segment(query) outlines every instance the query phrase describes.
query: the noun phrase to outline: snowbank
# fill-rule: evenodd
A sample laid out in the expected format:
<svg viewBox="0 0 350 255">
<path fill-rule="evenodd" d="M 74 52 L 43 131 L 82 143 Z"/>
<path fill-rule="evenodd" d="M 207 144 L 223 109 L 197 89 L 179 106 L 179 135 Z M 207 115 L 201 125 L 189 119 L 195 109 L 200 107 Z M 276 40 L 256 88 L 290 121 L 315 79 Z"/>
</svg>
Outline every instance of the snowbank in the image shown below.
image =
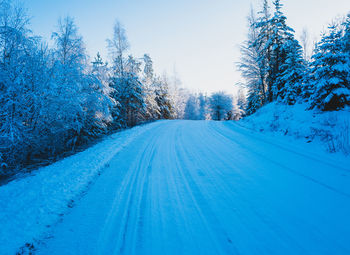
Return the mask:
<svg viewBox="0 0 350 255">
<path fill-rule="evenodd" d="M 293 137 L 300 138 L 309 143 L 314 142 L 319 143 L 327 150 L 331 152 L 336 152 L 340 151 L 347 155 L 350 155 L 350 108 L 347 108 L 341 111 L 325 112 L 321 112 L 317 110 L 307 110 L 307 104 L 297 104 L 292 106 L 277 104 L 279 103 L 271 103 L 259 109 L 256 113 L 241 120 L 239 124 L 247 128 L 262 132 L 267 132 L 293 136 Z"/>
<path fill-rule="evenodd" d="M 42 168 L 35 172 L 35 175 L 13 181 L 6 185 L 0 187 L 0 254 L 15 254 L 18 249 L 27 243 L 29 244 L 33 242 L 35 238 L 40 238 L 43 233 L 63 215 L 72 204 L 75 198 L 77 198 L 108 164 L 108 163 L 120 150 L 131 142 L 138 136 L 157 125 L 160 122 L 157 122 L 111 135 L 102 142 L 86 150 L 48 166 Z"/>
</svg>

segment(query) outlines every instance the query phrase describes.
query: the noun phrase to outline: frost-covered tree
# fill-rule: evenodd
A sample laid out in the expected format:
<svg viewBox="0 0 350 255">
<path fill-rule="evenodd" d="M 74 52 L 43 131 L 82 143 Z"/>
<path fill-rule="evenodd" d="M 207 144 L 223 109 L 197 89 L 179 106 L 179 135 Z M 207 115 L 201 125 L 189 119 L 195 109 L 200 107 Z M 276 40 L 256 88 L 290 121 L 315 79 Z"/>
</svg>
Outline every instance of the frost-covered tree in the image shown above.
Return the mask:
<svg viewBox="0 0 350 255">
<path fill-rule="evenodd" d="M 129 46 L 124 29 L 119 23 L 115 24 L 113 37 L 108 42 L 113 64 L 110 68 L 98 54 L 91 64 L 89 61 L 82 38 L 71 16 L 60 19 L 54 33 L 52 33 L 52 48 L 30 32 L 28 15 L 21 5 L 13 4 L 11 0 L 2 0 L 0 4 L 0 157 L 1 175 L 4 168 L 15 168 L 41 161 L 56 158 L 62 153 L 72 150 L 78 145 L 84 144 L 89 140 L 106 133 L 108 126 L 112 129 L 123 126 L 133 126 L 143 121 L 164 118 L 172 118 L 176 117 L 172 94 L 168 82 L 159 78 L 153 73 L 152 59 L 145 54 L 141 61 L 127 54 Z"/>
<path fill-rule="evenodd" d="M 312 66 L 313 70 L 311 79 L 313 92 L 310 100 L 311 108 L 316 107 L 324 111 L 340 109 L 347 105 L 350 105 L 350 66 L 348 46 L 348 42 L 345 35 L 348 33 L 349 25 L 349 19 L 344 25 L 337 24 L 331 25 L 328 32 L 324 33 L 320 41 L 317 45 L 313 59 Z"/>
<path fill-rule="evenodd" d="M 107 39 L 108 47 L 109 52 L 111 57 L 113 60 L 113 64 L 115 75 L 119 77 L 122 77 L 124 73 L 125 69 L 126 56 L 130 46 L 129 42 L 127 38 L 125 29 L 119 21 L 116 21 L 116 22 L 113 28 L 113 35 L 111 39 Z"/>
<path fill-rule="evenodd" d="M 139 79 L 138 75 L 140 71 L 140 65 L 142 64 L 131 56 L 129 56 L 125 63 L 125 68 L 123 72 L 123 76 L 119 77 L 117 76 L 113 78 L 113 82 L 117 93 L 116 99 L 119 103 L 119 116 L 118 120 L 122 127 L 127 127 L 134 126 L 142 121 L 144 115 L 146 111 L 146 105 L 144 99 L 145 95 L 144 94 L 143 86 Z"/>
<path fill-rule="evenodd" d="M 68 16 L 59 20 L 57 30 L 52 35 L 55 45 L 53 52 L 53 71 L 54 80 L 50 89 L 55 96 L 47 109 L 47 113 L 53 121 L 50 126 L 51 134 L 57 134 L 58 144 L 63 143 L 67 146 L 75 146 L 79 140 L 83 135 L 84 124 L 86 123 L 87 114 L 86 110 L 87 104 L 86 100 L 88 95 L 91 91 L 91 80 L 85 73 L 87 65 L 87 56 L 82 38 L 78 33 L 78 29 L 71 17 Z"/>
<path fill-rule="evenodd" d="M 255 112 L 260 107 L 266 103 L 272 101 L 271 73 L 272 49 L 271 45 L 272 41 L 272 22 L 269 4 L 267 0 L 263 0 L 263 9 L 258 13 L 258 17 L 256 18 L 252 10 L 249 18 L 248 19 L 250 30 L 248 34 L 248 47 L 252 49 L 251 65 L 256 66 L 255 74 L 258 80 L 256 82 L 255 88 L 251 86 L 248 87 L 248 104 L 247 113 L 250 114 Z"/>
<path fill-rule="evenodd" d="M 283 14 L 282 9 L 283 6 L 280 2 L 280 0 L 275 0 L 273 3 L 275 9 L 273 17 L 271 19 L 271 40 L 267 43 L 266 47 L 269 47 L 271 50 L 271 58 L 268 64 L 268 86 L 270 87 L 269 102 L 276 100 L 285 89 L 285 80 L 280 78 L 283 74 L 283 72 L 289 68 L 287 61 L 287 55 L 290 53 L 288 52 L 296 50 L 293 47 L 297 44 L 299 49 L 300 47 L 297 42 L 294 38 L 294 30 L 286 24 L 287 17 Z M 298 54 L 299 52 L 297 49 L 293 54 Z"/>
<path fill-rule="evenodd" d="M 184 117 L 184 112 L 187 100 L 190 93 L 182 86 L 182 82 L 175 70 L 173 74 L 169 79 L 165 73 L 162 78 L 165 78 L 167 85 L 168 83 L 169 94 L 171 98 L 172 103 L 174 112 L 174 116 L 173 117 L 177 119 L 183 119 Z"/>
<path fill-rule="evenodd" d="M 344 34 L 343 38 L 344 50 L 346 53 L 350 55 L 350 13 L 349 13 L 346 18 L 343 24 L 344 28 Z"/>
<path fill-rule="evenodd" d="M 224 92 L 217 92 L 212 94 L 209 100 L 209 105 L 212 119 L 214 120 L 218 120 L 218 121 L 226 119 L 230 116 L 229 115 L 233 109 L 233 101 L 232 96 L 229 95 Z"/>
<path fill-rule="evenodd" d="M 245 111 L 247 107 L 247 101 L 246 96 L 243 90 L 244 89 L 239 89 L 237 93 L 236 101 L 237 115 L 239 115 L 235 118 L 238 119 L 244 116 L 245 116 L 246 112 Z"/>
<path fill-rule="evenodd" d="M 280 0 L 273 0 L 274 10 L 273 15 L 270 14 L 268 1 L 264 0 L 262 9 L 256 19 L 253 11 L 249 17 L 249 28 L 248 39 L 243 45 L 241 49 L 242 56 L 239 68 L 245 80 L 245 85 L 247 88 L 247 103 L 246 114 L 252 114 L 259 108 L 265 104 L 274 101 L 278 99 L 289 104 L 294 104 L 300 96 L 303 88 L 306 71 L 306 64 L 303 58 L 303 54 L 301 46 L 294 36 L 294 30 L 285 23 L 287 19 L 282 10 L 283 5 Z"/>
<path fill-rule="evenodd" d="M 115 90 L 113 97 L 119 104 L 113 109 L 114 125 L 115 128 L 135 126 L 135 125 L 142 121 L 146 111 L 146 105 L 144 99 L 145 98 L 144 89 L 139 76 L 141 63 L 130 55 L 126 58 L 126 53 L 129 47 L 129 43 L 127 39 L 125 30 L 119 22 L 116 22 L 112 39 L 109 39 L 108 42 L 110 53 L 113 60 L 113 75 L 111 79 L 111 87 Z"/>
<path fill-rule="evenodd" d="M 110 87 L 109 78 L 109 69 L 106 62 L 105 64 L 98 52 L 97 55 L 92 63 L 92 66 L 88 76 L 90 85 L 88 88 L 86 102 L 87 115 L 86 122 L 84 129 L 90 136 L 96 136 L 105 131 L 107 127 L 112 121 L 111 109 L 118 103 L 111 96 L 114 90 Z"/>
<path fill-rule="evenodd" d="M 309 33 L 307 29 L 305 28 L 304 27 L 300 36 L 300 42 L 303 49 L 303 57 L 304 61 L 309 62 L 310 60 L 310 46 Z"/>
<path fill-rule="evenodd" d="M 0 4 L 0 135 L 1 143 L 7 154 L 2 156 L 4 161 L 11 165 L 16 164 L 16 160 L 25 160 L 27 149 L 32 140 L 30 123 L 28 123 L 37 109 L 34 86 L 40 85 L 36 81 L 30 82 L 25 79 L 32 77 L 35 71 L 30 69 L 31 64 L 34 64 L 37 58 L 35 53 L 37 45 L 37 41 L 32 37 L 28 27 L 29 21 L 27 13 L 21 6 L 12 4 L 11 1 L 1 1 Z M 39 76 L 39 73 L 34 74 Z M 22 159 L 17 158 L 22 156 Z"/>
<path fill-rule="evenodd" d="M 304 78 L 306 74 L 307 67 L 302 55 L 302 48 L 299 44 L 297 40 L 293 39 L 289 39 L 284 43 L 283 48 L 286 55 L 284 63 L 280 67 L 280 72 L 277 78 L 277 83 L 280 84 L 280 89 L 278 93 L 279 98 L 285 103 L 291 105 L 296 103 L 302 92 L 303 86 Z"/>
<path fill-rule="evenodd" d="M 189 94 L 188 100 L 187 100 L 184 112 L 184 119 L 191 120 L 196 120 L 198 119 L 199 111 L 199 107 L 198 100 L 196 96 L 196 95 L 191 94 L 190 96 Z"/>
<path fill-rule="evenodd" d="M 156 78 L 154 83 L 155 89 L 155 99 L 158 105 L 159 109 L 159 115 L 158 119 L 174 119 L 176 115 L 173 101 L 169 86 L 169 81 L 165 74 L 162 78 Z"/>
<path fill-rule="evenodd" d="M 156 80 L 157 79 L 154 74 L 153 66 L 153 62 L 151 58 L 148 54 L 144 54 L 143 59 L 144 64 L 143 73 L 142 83 L 144 88 L 144 99 L 146 106 L 145 120 L 154 120 L 159 118 L 160 116 L 160 108 L 156 100 L 156 94 L 155 90 Z"/>
<path fill-rule="evenodd" d="M 199 110 L 198 111 L 198 119 L 201 120 L 205 120 L 207 115 L 207 97 L 201 93 L 200 93 L 198 97 Z"/>
<path fill-rule="evenodd" d="M 248 102 L 246 110 L 247 114 L 252 114 L 264 104 L 267 98 L 266 93 L 267 93 L 266 76 L 267 53 L 263 54 L 265 48 L 264 43 L 267 38 L 266 26 L 262 24 L 267 20 L 269 16 L 267 8 L 267 1 L 266 3 L 263 19 L 261 17 L 259 23 L 256 18 L 253 9 L 248 17 L 249 28 L 247 41 L 242 44 L 241 49 L 241 58 L 238 67 L 241 72 L 242 76 L 245 80 L 244 86 L 248 89 Z"/>
</svg>

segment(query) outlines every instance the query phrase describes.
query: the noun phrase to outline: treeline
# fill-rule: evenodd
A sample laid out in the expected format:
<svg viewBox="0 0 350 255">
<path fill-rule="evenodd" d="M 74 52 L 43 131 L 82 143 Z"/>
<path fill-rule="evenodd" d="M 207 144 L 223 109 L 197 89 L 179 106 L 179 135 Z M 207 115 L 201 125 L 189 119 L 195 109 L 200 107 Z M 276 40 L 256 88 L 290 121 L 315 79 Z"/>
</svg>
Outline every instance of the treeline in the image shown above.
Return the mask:
<svg viewBox="0 0 350 255">
<path fill-rule="evenodd" d="M 277 101 L 292 105 L 298 102 L 307 102 L 310 109 L 318 108 L 323 111 L 339 110 L 350 104 L 350 14 L 341 21 L 333 22 L 323 34 L 321 40 L 316 44 L 311 59 L 307 58 L 303 48 L 295 37 L 295 31 L 285 23 L 287 19 L 282 10 L 281 0 L 273 0 L 273 12 L 267 0 L 263 0 L 263 9 L 256 14 L 253 10 L 248 18 L 249 26 L 248 38 L 241 48 L 241 60 L 239 64 L 239 68 L 245 80 L 245 86 L 247 90 L 247 102 L 243 108 L 247 115 L 253 114 L 257 109 L 270 102 Z"/>
<path fill-rule="evenodd" d="M 140 58 L 128 55 L 129 44 L 124 28 L 117 22 L 114 28 L 112 37 L 108 41 L 111 64 L 106 64 L 98 53 L 92 62 L 86 52 L 83 40 L 72 18 L 68 17 L 59 20 L 57 29 L 52 35 L 53 47 L 49 47 L 40 37 L 33 35 L 29 27 L 30 19 L 25 9 L 8 0 L 0 2 L 0 155 L 0 173 L 9 173 L 11 169 L 16 169 L 54 158 L 105 134 L 122 128 L 131 127 L 144 122 L 153 120 L 179 118 L 183 117 L 184 104 L 181 100 L 181 90 L 174 86 L 178 83 L 164 75 L 160 77 L 154 73 L 152 59 L 146 54 Z"/>
<path fill-rule="evenodd" d="M 239 110 L 239 106 L 242 105 L 241 97 L 239 95 L 235 103 L 232 96 L 224 92 L 214 92 L 211 96 L 207 96 L 202 93 L 196 94 L 189 94 L 184 110 L 184 119 L 193 120 L 215 120 L 219 121 L 224 120 L 238 120 L 241 115 L 241 111 Z"/>
</svg>

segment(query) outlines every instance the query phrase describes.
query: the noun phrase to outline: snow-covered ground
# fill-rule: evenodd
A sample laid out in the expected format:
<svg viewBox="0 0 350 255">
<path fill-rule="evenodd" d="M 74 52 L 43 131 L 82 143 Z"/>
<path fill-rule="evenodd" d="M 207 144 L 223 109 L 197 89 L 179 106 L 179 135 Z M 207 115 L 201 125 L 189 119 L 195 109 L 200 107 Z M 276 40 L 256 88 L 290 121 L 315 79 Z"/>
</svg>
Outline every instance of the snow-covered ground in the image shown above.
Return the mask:
<svg viewBox="0 0 350 255">
<path fill-rule="evenodd" d="M 40 242 L 34 242 L 35 254 L 221 254 L 267 255 L 280 254 L 334 254 L 341 255 L 350 254 L 350 175 L 349 158 L 339 154 L 331 154 L 318 150 L 315 143 L 294 143 L 284 137 L 273 137 L 254 132 L 232 122 L 192 121 L 163 121 L 144 126 L 110 138 L 90 150 L 43 169 L 35 176 L 9 184 L 0 190 L 1 212 L 0 245 L 2 254 L 10 254 L 19 246 L 35 237 L 40 238 Z M 91 184 L 89 190 L 68 210 L 67 204 L 82 188 L 81 181 L 75 181 L 86 174 L 93 175 L 98 164 L 104 168 L 99 177 Z M 121 150 L 118 141 L 126 137 L 130 139 Z M 80 171 L 76 177 L 72 170 Z M 95 156 L 101 153 L 109 156 Z M 76 183 L 66 185 L 66 181 Z M 57 213 L 65 213 L 61 218 Z"/>
<path fill-rule="evenodd" d="M 298 104 L 291 106 L 275 103 L 270 103 L 260 109 L 254 114 L 241 120 L 239 124 L 243 126 L 259 132 L 266 132 L 277 136 L 282 135 L 291 136 L 299 139 L 309 143 L 311 142 L 321 145 L 326 151 L 333 152 L 341 152 L 346 155 L 350 155 L 350 107 L 340 111 L 326 112 L 321 112 L 317 110 L 305 110 L 308 106 L 305 104 Z"/>
<path fill-rule="evenodd" d="M 50 229 L 51 225 L 56 223 L 67 211 L 89 186 L 108 165 L 111 159 L 117 155 L 121 150 L 137 137 L 141 136 L 145 132 L 158 126 L 162 122 L 157 122 L 111 135 L 102 142 L 82 152 L 34 172 L 32 176 L 15 180 L 4 186 L 0 186 L 0 254 L 13 254 L 22 246 L 26 243 L 30 244 L 41 238 Z"/>
</svg>

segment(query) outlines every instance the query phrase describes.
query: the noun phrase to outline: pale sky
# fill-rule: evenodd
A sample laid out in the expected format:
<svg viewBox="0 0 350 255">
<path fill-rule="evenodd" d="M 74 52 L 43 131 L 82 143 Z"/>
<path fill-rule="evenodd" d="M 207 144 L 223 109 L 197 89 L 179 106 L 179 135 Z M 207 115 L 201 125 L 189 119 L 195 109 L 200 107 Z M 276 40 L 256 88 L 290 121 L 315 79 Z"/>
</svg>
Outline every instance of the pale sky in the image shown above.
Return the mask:
<svg viewBox="0 0 350 255">
<path fill-rule="evenodd" d="M 161 0 L 61 0 L 57 1 L 41 0 L 23 0 L 32 18 L 32 28 L 35 34 L 39 35 L 48 40 L 56 25 L 58 18 L 67 15 L 74 17 L 89 53 L 92 57 L 99 51 L 103 57 L 107 58 L 106 41 L 112 34 L 113 25 L 117 19 L 124 25 L 131 45 L 130 53 L 140 58 L 144 53 L 149 53 L 154 62 L 156 72 L 161 74 L 165 71 L 171 74 L 175 68 L 182 81 L 184 86 L 194 91 L 212 92 L 220 90 L 235 92 L 235 86 L 241 79 L 235 63 L 239 60 L 240 55 L 239 50 L 240 43 L 246 39 L 247 27 L 246 19 L 251 5 L 255 7 L 260 7 L 261 0 L 175 0 L 171 1 Z M 310 40 L 314 40 L 333 18 L 340 15 L 344 15 L 350 11 L 350 0 L 281 0 L 284 5 L 283 10 L 288 19 L 287 24 L 296 30 L 297 38 L 305 27 L 310 33 Z"/>
</svg>

